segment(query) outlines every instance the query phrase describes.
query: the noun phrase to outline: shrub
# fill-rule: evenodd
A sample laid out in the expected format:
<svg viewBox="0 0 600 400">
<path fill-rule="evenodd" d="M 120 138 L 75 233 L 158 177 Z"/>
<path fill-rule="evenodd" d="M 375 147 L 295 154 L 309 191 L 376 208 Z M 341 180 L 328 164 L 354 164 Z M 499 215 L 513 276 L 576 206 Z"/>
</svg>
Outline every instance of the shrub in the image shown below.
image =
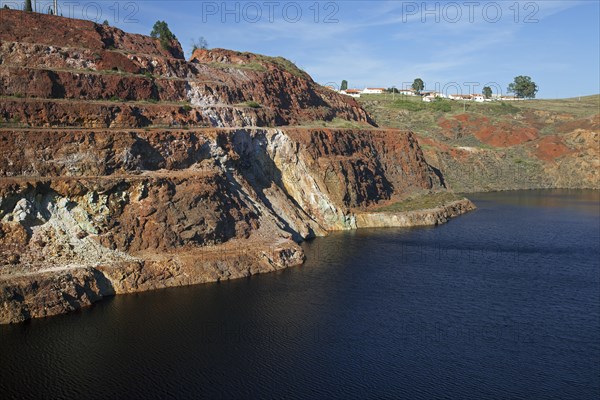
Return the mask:
<svg viewBox="0 0 600 400">
<path fill-rule="evenodd" d="M 430 103 L 432 109 L 436 111 L 446 112 L 450 112 L 451 110 L 451 105 L 449 101 L 440 98 L 436 98 L 432 103 Z"/>
<path fill-rule="evenodd" d="M 208 44 L 207 40 L 203 37 L 201 36 L 197 41 L 195 40 L 192 41 L 192 52 L 194 52 L 198 49 L 206 49 L 208 48 Z"/>
<path fill-rule="evenodd" d="M 502 113 L 512 114 L 517 113 L 519 112 L 519 108 L 511 104 L 504 102 L 500 102 L 499 111 Z"/>
</svg>

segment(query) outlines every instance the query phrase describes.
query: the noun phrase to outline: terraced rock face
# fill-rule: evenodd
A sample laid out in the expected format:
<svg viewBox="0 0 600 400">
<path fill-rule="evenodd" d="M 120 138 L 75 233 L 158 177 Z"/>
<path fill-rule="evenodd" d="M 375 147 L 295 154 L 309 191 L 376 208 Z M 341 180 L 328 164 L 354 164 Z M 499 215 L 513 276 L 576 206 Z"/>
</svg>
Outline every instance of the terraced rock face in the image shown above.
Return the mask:
<svg viewBox="0 0 600 400">
<path fill-rule="evenodd" d="M 156 40 L 84 21 L 6 10 L 0 13 L 0 233 L 0 324 L 56 314 L 86 306 L 108 295 L 242 277 L 301 264 L 305 256 L 296 242 L 337 229 L 352 229 L 371 220 L 384 227 L 385 217 L 356 218 L 379 204 L 397 201 L 411 194 L 443 189 L 440 176 L 427 164 L 412 133 L 374 128 L 371 117 L 353 100 L 316 85 L 308 75 L 283 59 L 219 50 L 197 51 L 189 62 L 182 59 L 180 45 L 174 42 L 169 51 L 162 49 Z M 299 124 L 342 120 L 358 127 L 354 129 L 305 128 Z M 453 212 L 438 211 L 431 223 L 438 223 Z M 415 224 L 429 219 L 417 217 Z"/>
<path fill-rule="evenodd" d="M 373 121 L 352 98 L 335 93 L 319 85 L 287 60 L 224 50 L 197 50 L 190 62 L 184 61 L 180 44 L 174 41 L 168 50 L 163 49 L 157 39 L 126 33 L 118 29 L 79 20 L 2 9 L 0 13 L 0 96 L 5 96 L 0 113 L 6 122 L 26 126 L 146 127 L 159 126 L 181 127 L 276 126 L 299 124 L 317 119 L 329 121 L 337 118 L 373 126 Z"/>
</svg>

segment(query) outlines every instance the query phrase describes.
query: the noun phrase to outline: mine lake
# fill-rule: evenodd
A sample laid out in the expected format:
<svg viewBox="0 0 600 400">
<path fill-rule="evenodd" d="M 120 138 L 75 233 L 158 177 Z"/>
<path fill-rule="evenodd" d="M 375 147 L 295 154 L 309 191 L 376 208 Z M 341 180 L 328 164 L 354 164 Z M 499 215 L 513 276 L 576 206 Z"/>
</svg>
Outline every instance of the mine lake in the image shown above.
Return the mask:
<svg viewBox="0 0 600 400">
<path fill-rule="evenodd" d="M 0 328 L 0 393 L 7 398 L 202 398 L 396 398 L 527 399 L 531 398 L 596 399 L 600 390 L 600 194 L 596 191 L 548 190 L 469 194 L 478 209 L 435 228 L 383 229 L 342 232 L 303 243 L 308 261 L 302 266 L 246 279 L 113 297 L 75 313 Z"/>
</svg>

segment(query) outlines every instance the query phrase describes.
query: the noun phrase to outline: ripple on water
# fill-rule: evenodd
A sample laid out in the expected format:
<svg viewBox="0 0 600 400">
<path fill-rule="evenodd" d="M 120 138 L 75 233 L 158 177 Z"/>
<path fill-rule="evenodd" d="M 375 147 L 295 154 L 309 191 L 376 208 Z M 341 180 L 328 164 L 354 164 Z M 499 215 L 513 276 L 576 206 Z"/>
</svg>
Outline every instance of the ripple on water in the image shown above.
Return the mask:
<svg viewBox="0 0 600 400">
<path fill-rule="evenodd" d="M 372 230 L 341 232 L 303 244 L 309 259 L 304 266 L 248 279 L 115 297 L 80 312 L 14 326 L 0 326 L 0 389 L 3 398 L 168 398 L 409 398 L 413 399 L 454 398 L 468 399 L 599 398 L 600 345 L 599 254 L 600 221 L 598 192 L 576 191 L 531 191 L 473 195 L 478 210 L 437 228 Z"/>
</svg>

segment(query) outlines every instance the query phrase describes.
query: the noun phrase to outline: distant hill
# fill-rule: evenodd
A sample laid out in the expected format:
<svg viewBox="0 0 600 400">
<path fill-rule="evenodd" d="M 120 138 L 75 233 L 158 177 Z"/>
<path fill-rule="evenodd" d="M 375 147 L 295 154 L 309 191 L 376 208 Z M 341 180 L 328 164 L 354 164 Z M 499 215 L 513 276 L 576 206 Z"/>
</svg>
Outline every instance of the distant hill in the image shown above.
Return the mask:
<svg viewBox="0 0 600 400">
<path fill-rule="evenodd" d="M 493 190 L 545 188 L 600 188 L 600 95 L 563 99 L 478 103 L 447 100 L 440 104 L 424 103 L 417 97 L 386 95 L 363 96 L 358 100 L 380 125 L 411 130 L 415 133 L 429 163 L 440 171 L 449 187 L 460 192 L 471 192 Z"/>
</svg>

